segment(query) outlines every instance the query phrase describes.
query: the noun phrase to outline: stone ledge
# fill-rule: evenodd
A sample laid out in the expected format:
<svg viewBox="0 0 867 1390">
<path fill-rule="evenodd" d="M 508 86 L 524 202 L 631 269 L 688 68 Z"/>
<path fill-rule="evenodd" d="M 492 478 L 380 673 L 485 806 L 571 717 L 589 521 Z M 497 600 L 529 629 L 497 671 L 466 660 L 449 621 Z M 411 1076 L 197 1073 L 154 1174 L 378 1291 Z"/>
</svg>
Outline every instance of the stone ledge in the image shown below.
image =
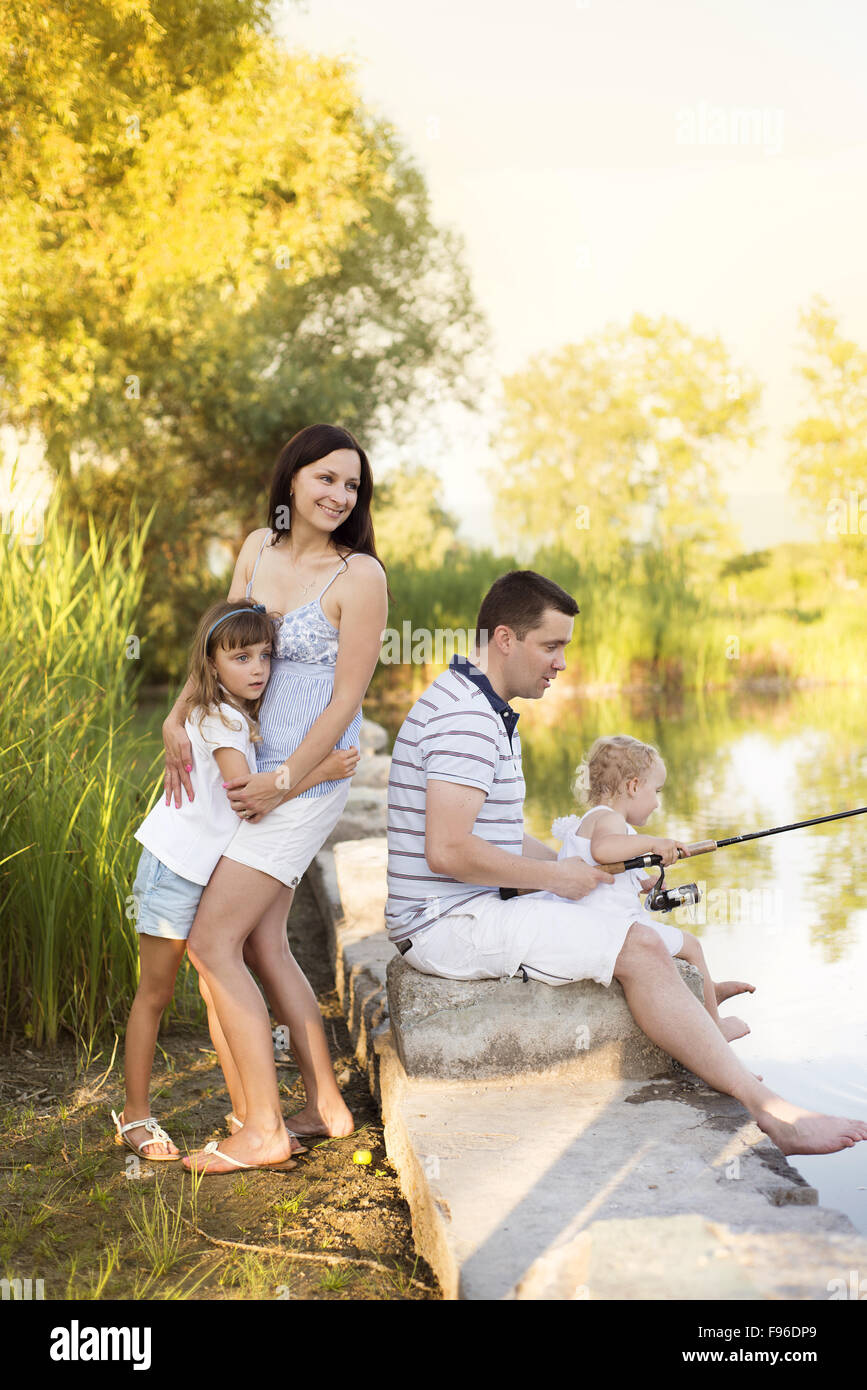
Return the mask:
<svg viewBox="0 0 867 1390">
<path fill-rule="evenodd" d="M 617 980 L 607 987 L 588 981 L 554 987 L 532 979 L 524 982 L 520 976 L 498 980 L 452 981 L 419 973 L 397 954 L 387 964 L 388 1011 L 398 1052 L 407 1075 L 447 1079 L 494 1078 L 527 1072 L 574 1071 L 589 1080 L 613 1077 L 645 1079 L 683 1072 L 671 1057 L 652 1043 L 634 1021 Z M 702 974 L 687 962 L 676 961 L 681 976 L 699 1000 L 703 1000 Z"/>
<path fill-rule="evenodd" d="M 324 844 L 330 848 L 343 841 L 366 840 L 373 836 L 385 838 L 387 815 L 387 788 L 379 786 L 351 786 L 341 819 Z"/>
<path fill-rule="evenodd" d="M 374 1099 L 380 1101 L 379 1064 L 374 1039 L 387 1024 L 386 967 L 394 952 L 384 929 L 386 840 L 382 838 L 348 840 L 319 852 L 307 873 L 325 923 L 328 947 L 338 993 L 358 1063 L 365 1070 Z M 341 835 L 344 826 L 341 820 L 334 834 Z"/>
<path fill-rule="evenodd" d="M 867 1262 L 867 1244 L 842 1213 L 817 1207 L 817 1194 L 758 1129 L 738 1103 L 690 1077 L 650 1082 L 529 1074 L 486 1082 L 408 1078 L 389 1030 L 377 1036 L 386 1145 L 411 1209 L 416 1247 L 435 1272 L 447 1299 L 825 1299 L 831 1283 Z"/>
<path fill-rule="evenodd" d="M 380 725 L 373 721 L 363 718 L 362 720 L 359 741 L 359 750 L 362 756 L 370 754 L 378 754 L 388 748 L 389 738 L 387 730 Z M 386 754 L 388 758 L 390 763 L 390 755 Z"/>
</svg>

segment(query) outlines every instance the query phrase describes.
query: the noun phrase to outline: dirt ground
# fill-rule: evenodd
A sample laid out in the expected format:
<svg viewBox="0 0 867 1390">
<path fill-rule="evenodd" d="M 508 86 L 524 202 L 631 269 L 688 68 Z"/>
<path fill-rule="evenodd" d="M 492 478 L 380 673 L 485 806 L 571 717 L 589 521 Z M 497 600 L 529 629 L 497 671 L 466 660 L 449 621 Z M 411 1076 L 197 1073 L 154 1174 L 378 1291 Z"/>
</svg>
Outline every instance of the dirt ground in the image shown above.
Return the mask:
<svg viewBox="0 0 867 1390">
<path fill-rule="evenodd" d="M 84 1068 L 71 1045 L 36 1054 L 21 1041 L 5 1047 L 0 1063 L 0 1263 L 5 1278 L 28 1280 L 43 1280 L 44 1299 L 186 1299 L 423 1300 L 441 1298 L 434 1276 L 414 1252 L 409 1213 L 384 1147 L 380 1118 L 352 1054 L 327 958 L 322 923 L 310 888 L 302 881 L 288 922 L 292 949 L 318 996 L 338 1080 L 359 1128 L 345 1140 L 309 1140 L 310 1148 L 291 1173 L 243 1173 L 193 1180 L 179 1162 L 149 1164 L 114 1143 L 110 1110 L 122 1108 L 122 1038 L 111 1066 L 111 1046 Z M 152 1090 L 152 1109 L 184 1153 L 226 1135 L 227 1096 L 206 1029 L 176 1023 L 160 1037 Z M 303 1104 L 303 1091 L 295 1065 L 277 1067 L 286 1117 Z M 372 1162 L 365 1166 L 352 1161 L 358 1150 L 370 1150 Z"/>
</svg>

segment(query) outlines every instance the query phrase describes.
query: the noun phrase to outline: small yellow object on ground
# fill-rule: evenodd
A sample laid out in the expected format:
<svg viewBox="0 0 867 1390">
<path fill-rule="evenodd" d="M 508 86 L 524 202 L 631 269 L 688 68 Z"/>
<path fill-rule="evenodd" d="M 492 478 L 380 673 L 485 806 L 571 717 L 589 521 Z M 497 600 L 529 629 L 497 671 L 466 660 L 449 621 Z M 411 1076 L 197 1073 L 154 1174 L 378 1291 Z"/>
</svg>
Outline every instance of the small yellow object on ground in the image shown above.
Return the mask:
<svg viewBox="0 0 867 1390">
<path fill-rule="evenodd" d="M 372 1161 L 372 1155 L 370 1150 L 365 1149 L 363 1150 L 356 1150 L 353 1155 L 353 1163 L 361 1165 L 369 1165 Z"/>
</svg>

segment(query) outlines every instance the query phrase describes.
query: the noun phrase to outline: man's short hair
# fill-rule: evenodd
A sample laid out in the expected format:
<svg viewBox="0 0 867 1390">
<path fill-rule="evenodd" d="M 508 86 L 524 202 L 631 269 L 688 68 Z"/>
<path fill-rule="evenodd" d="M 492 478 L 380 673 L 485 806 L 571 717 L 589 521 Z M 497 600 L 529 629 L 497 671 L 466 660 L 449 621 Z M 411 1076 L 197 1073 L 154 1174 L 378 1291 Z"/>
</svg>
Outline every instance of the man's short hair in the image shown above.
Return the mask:
<svg viewBox="0 0 867 1390">
<path fill-rule="evenodd" d="M 512 629 L 517 639 L 523 641 L 529 631 L 541 625 L 544 612 L 552 608 L 573 618 L 580 610 L 572 596 L 554 582 L 531 570 L 513 570 L 499 577 L 482 600 L 476 623 L 476 637 L 479 644 L 484 645 L 498 625 L 505 625 Z"/>
</svg>

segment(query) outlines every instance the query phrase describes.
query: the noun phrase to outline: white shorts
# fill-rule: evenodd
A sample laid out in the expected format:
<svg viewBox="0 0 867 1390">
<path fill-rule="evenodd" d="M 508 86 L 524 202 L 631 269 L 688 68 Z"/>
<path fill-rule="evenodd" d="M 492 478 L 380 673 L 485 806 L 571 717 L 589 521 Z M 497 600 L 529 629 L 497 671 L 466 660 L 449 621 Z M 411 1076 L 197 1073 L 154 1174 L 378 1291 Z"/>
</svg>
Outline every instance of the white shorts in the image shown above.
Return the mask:
<svg viewBox="0 0 867 1390">
<path fill-rule="evenodd" d="M 497 893 L 474 899 L 458 913 L 444 917 L 415 936 L 403 959 L 422 973 L 463 980 L 510 977 L 523 967 L 529 976 L 555 986 L 591 978 L 604 986 L 610 985 L 615 964 L 632 922 L 649 920 L 640 906 L 613 905 L 601 908 L 539 892 L 502 900 Z M 654 917 L 649 919 L 673 956 L 682 948 L 682 930 Z"/>
<path fill-rule="evenodd" d="M 279 805 L 255 823 L 241 821 L 228 847 L 223 853 L 224 857 L 262 871 L 290 887 L 297 885 L 315 854 L 319 851 L 342 815 L 350 788 L 350 779 L 345 779 L 332 791 L 315 798 L 296 797 Z"/>
</svg>

